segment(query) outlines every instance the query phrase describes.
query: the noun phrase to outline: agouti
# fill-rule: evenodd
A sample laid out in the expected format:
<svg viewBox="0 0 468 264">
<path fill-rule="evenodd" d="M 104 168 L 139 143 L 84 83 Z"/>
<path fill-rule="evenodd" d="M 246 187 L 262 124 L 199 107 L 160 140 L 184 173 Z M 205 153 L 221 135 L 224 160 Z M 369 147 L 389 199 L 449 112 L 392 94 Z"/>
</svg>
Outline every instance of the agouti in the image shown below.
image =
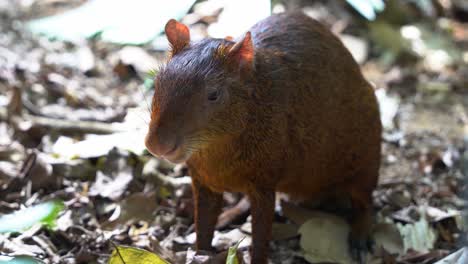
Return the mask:
<svg viewBox="0 0 468 264">
<path fill-rule="evenodd" d="M 247 195 L 251 203 L 252 231 L 251 263 L 267 263 L 268 248 L 271 237 L 276 191 L 285 193 L 299 200 L 320 200 L 326 197 L 336 197 L 349 200 L 352 209 L 348 217 L 351 227 L 349 239 L 352 255 L 360 260 L 362 250 L 366 250 L 369 232 L 372 223 L 371 194 L 377 183 L 380 159 L 381 127 L 378 105 L 371 85 L 363 78 L 358 65 L 339 39 L 320 23 L 300 12 L 273 15 L 257 23 L 239 40 L 208 38 L 196 43 L 190 42 L 190 33 L 186 26 L 171 19 L 166 25 L 165 32 L 172 47 L 169 60 L 156 77 L 150 125 L 145 142 L 149 152 L 175 163 L 186 162 L 192 177 L 195 208 L 195 221 L 197 236 L 196 249 L 210 250 L 217 217 L 222 207 L 222 192 L 241 192 Z"/>
</svg>

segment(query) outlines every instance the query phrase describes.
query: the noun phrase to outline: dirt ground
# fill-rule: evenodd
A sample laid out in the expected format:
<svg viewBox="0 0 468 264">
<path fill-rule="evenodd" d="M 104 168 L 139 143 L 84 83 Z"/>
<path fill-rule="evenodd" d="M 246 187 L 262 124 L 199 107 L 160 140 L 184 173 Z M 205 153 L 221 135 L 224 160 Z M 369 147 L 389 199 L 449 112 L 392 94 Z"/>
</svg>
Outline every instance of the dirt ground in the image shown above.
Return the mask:
<svg viewBox="0 0 468 264">
<path fill-rule="evenodd" d="M 0 256 L 31 256 L 46 263 L 106 263 L 115 245 L 126 245 L 147 249 L 169 260 L 183 263 L 194 240 L 192 195 L 185 165 L 174 165 L 150 156 L 141 145 L 149 117 L 149 105 L 153 91 L 147 71 L 165 61 L 166 52 L 153 43 L 139 46 L 127 46 L 103 42 L 97 38 L 78 43 L 63 42 L 32 34 L 25 28 L 28 20 L 69 10 L 86 1 L 0 1 L 0 216 L 52 200 L 60 200 L 64 205 L 52 228 L 35 224 L 20 232 L 0 232 Z M 365 55 L 360 62 L 364 75 L 376 87 L 385 126 L 380 181 L 373 197 L 377 223 L 385 223 L 392 231 L 383 231 L 383 237 L 398 235 L 392 241 L 394 248 L 379 248 L 374 253 L 372 263 L 433 263 L 462 248 L 468 242 L 466 236 L 468 184 L 468 9 L 461 1 L 430 1 L 433 12 L 404 1 L 392 1 L 398 8 L 386 11 L 377 21 L 368 22 L 343 1 L 276 1 L 273 10 L 296 7 L 317 18 L 341 36 L 352 36 L 357 42 L 342 40 L 354 51 Z M 270 256 L 271 263 L 307 263 L 311 259 L 306 244 L 315 249 L 314 241 L 305 242 L 296 234 L 300 225 L 291 220 L 293 216 L 279 210 L 275 222 L 276 230 Z M 182 20 L 198 38 L 206 37 L 208 29 L 223 11 L 218 9 L 200 8 L 204 1 L 199 1 Z M 249 216 L 215 234 L 215 247 L 221 252 L 249 235 Z M 225 194 L 226 207 L 232 206 L 242 197 L 237 194 Z M 416 45 L 425 45 L 424 52 L 414 50 Z M 399 19 L 400 10 L 405 10 L 407 17 Z M 240 250 L 246 254 L 247 238 Z"/>
</svg>

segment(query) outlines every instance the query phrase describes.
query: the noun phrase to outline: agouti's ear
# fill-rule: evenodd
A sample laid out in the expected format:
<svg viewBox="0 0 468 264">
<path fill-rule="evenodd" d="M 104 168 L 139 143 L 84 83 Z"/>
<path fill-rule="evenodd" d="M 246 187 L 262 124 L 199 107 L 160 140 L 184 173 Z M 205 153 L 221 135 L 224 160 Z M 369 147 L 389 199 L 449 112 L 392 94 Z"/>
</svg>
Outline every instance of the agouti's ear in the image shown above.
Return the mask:
<svg viewBox="0 0 468 264">
<path fill-rule="evenodd" d="M 181 23 L 180 23 L 173 19 L 172 19 L 167 22 L 167 23 L 165 27 L 165 32 L 169 42 L 171 44 L 172 48 L 172 53 L 173 55 L 177 53 L 190 43 L 190 34 L 189 30 L 187 26 Z"/>
<path fill-rule="evenodd" d="M 228 52 L 229 59 L 237 64 L 242 71 L 247 71 L 253 69 L 254 57 L 254 49 L 251 37 L 251 33 L 247 32 L 243 39 L 233 45 Z"/>
</svg>

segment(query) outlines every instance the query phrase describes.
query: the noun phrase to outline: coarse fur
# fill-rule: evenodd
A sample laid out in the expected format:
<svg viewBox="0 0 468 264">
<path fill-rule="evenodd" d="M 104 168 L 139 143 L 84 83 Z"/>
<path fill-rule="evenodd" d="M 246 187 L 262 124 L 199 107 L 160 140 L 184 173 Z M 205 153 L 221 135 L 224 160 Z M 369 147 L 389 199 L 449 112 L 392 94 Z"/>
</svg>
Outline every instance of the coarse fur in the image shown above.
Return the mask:
<svg viewBox="0 0 468 264">
<path fill-rule="evenodd" d="M 206 39 L 196 43 L 188 43 L 176 51 L 156 78 L 152 115 L 146 142 L 148 149 L 155 154 L 162 155 L 171 149 L 176 150 L 171 159 L 176 162 L 186 161 L 193 178 L 196 198 L 196 208 L 206 205 L 197 196 L 201 189 L 220 199 L 215 195 L 225 191 L 246 193 L 253 202 L 252 209 L 255 230 L 258 221 L 272 218 L 272 206 L 275 191 L 284 192 L 299 200 L 318 200 L 331 196 L 348 196 L 353 207 L 353 213 L 350 217 L 353 235 L 361 239 L 368 235 L 370 225 L 371 195 L 377 183 L 380 160 L 381 127 L 378 106 L 372 87 L 363 77 L 357 64 L 338 38 L 318 22 L 301 13 L 287 13 L 272 16 L 261 21 L 251 28 L 247 39 L 236 42 L 226 39 Z M 265 263 L 266 253 L 255 253 L 265 249 L 271 232 L 271 226 L 254 234 L 253 263 Z M 197 239 L 211 240 L 211 227 L 200 233 Z M 238 42 L 244 55 L 232 49 Z M 219 207 L 212 210 L 204 209 L 206 214 L 219 212 Z M 252 43 L 253 50 L 249 50 L 241 41 Z M 207 247 L 208 242 L 204 241 L 202 247 Z"/>
</svg>

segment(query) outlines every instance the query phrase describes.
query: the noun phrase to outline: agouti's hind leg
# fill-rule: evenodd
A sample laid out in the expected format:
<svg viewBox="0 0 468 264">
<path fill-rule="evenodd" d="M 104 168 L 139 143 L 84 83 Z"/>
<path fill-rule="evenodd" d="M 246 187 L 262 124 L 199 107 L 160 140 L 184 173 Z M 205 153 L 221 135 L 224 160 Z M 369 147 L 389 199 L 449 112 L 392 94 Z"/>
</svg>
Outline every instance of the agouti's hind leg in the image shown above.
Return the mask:
<svg viewBox="0 0 468 264">
<path fill-rule="evenodd" d="M 211 247 L 215 227 L 217 219 L 222 207 L 223 198 L 221 193 L 216 193 L 204 186 L 199 184 L 196 180 L 192 179 L 192 184 L 195 206 L 195 225 L 197 238 L 196 243 L 196 250 L 205 250 L 209 251 L 213 248 Z"/>
<path fill-rule="evenodd" d="M 365 263 L 367 252 L 372 250 L 373 243 L 370 236 L 373 223 L 373 218 L 371 194 L 370 192 L 365 192 L 357 190 L 351 190 L 350 192 L 351 204 L 352 208 L 349 220 L 351 227 L 351 231 L 349 235 L 349 240 L 350 252 L 353 259 L 359 263 Z"/>
</svg>

